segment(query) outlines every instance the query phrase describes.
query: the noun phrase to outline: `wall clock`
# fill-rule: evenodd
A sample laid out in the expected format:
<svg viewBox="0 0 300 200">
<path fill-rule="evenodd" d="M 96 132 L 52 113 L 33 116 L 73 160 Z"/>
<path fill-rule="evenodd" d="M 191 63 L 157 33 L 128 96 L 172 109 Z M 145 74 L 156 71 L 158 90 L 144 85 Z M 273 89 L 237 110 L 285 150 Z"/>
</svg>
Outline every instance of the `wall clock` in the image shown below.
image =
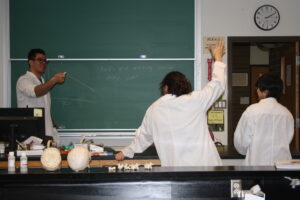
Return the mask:
<svg viewBox="0 0 300 200">
<path fill-rule="evenodd" d="M 274 6 L 270 5 L 263 5 L 257 9 L 254 15 L 254 20 L 257 27 L 265 31 L 268 31 L 273 29 L 278 25 L 280 20 L 280 16 L 279 12 Z"/>
</svg>

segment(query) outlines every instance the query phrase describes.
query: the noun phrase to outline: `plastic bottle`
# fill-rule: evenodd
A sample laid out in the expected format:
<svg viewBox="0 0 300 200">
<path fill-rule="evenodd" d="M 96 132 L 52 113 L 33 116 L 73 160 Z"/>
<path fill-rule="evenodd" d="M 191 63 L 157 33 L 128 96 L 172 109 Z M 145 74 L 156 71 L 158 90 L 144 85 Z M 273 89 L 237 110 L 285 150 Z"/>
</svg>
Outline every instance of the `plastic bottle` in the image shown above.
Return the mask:
<svg viewBox="0 0 300 200">
<path fill-rule="evenodd" d="M 5 144 L 4 143 L 0 143 L 0 158 L 4 158 L 5 156 Z"/>
<path fill-rule="evenodd" d="M 22 170 L 26 171 L 27 170 L 28 160 L 26 154 L 26 152 L 22 151 L 20 159 L 20 168 L 21 172 Z"/>
<path fill-rule="evenodd" d="M 12 150 L 10 153 L 9 151 L 8 162 L 8 171 L 15 171 L 15 158 L 14 153 Z"/>
</svg>

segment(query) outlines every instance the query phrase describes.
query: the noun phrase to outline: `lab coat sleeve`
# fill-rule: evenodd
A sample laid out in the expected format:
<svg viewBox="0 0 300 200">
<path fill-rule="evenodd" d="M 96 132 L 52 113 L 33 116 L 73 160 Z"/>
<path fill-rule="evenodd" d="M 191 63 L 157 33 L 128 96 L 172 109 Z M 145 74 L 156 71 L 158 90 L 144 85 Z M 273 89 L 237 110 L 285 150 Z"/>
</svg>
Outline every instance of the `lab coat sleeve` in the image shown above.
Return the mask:
<svg viewBox="0 0 300 200">
<path fill-rule="evenodd" d="M 36 97 L 36 95 L 35 90 L 34 90 L 37 85 L 36 85 L 30 81 L 31 80 L 24 78 L 22 78 L 18 80 L 17 85 L 16 84 L 17 90 L 18 90 L 27 96 L 32 97 Z"/>
<path fill-rule="evenodd" d="M 240 154 L 245 155 L 246 155 L 248 149 L 252 141 L 253 135 L 253 129 L 251 125 L 251 124 L 254 125 L 251 118 L 246 110 L 242 115 L 239 121 L 234 134 L 234 145 L 236 149 Z"/>
<path fill-rule="evenodd" d="M 143 120 L 142 124 L 136 131 L 136 135 L 134 139 L 131 144 L 123 149 L 122 151 L 125 156 L 131 158 L 133 157 L 135 153 L 141 153 L 150 146 L 153 142 L 153 140 L 151 132 L 149 130 L 149 122 L 147 114 L 146 114 Z"/>
<path fill-rule="evenodd" d="M 225 76 L 226 66 L 224 63 L 218 61 L 214 63 L 214 66 L 212 76 L 212 80 L 200 91 L 196 91 L 191 95 L 195 95 L 198 99 L 199 98 L 201 103 L 201 107 L 206 111 L 210 108 L 213 103 L 217 100 L 224 91 L 225 89 L 226 80 Z"/>
<path fill-rule="evenodd" d="M 288 134 L 289 144 L 291 143 L 294 136 L 294 119 L 291 113 L 288 120 L 287 132 Z"/>
</svg>

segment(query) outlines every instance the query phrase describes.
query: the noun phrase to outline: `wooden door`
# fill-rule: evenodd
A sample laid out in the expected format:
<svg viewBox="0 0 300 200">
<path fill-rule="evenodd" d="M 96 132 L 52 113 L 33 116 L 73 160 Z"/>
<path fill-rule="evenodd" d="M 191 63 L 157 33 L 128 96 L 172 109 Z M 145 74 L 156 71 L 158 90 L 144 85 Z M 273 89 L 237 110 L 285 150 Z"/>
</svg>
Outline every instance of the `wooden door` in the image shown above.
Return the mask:
<svg viewBox="0 0 300 200">
<path fill-rule="evenodd" d="M 258 102 L 258 98 L 256 90 L 256 82 L 258 78 L 264 74 L 269 72 L 270 70 L 269 66 L 262 65 L 264 66 L 251 66 L 251 77 L 250 81 L 251 91 L 251 104 L 256 103 Z"/>
</svg>

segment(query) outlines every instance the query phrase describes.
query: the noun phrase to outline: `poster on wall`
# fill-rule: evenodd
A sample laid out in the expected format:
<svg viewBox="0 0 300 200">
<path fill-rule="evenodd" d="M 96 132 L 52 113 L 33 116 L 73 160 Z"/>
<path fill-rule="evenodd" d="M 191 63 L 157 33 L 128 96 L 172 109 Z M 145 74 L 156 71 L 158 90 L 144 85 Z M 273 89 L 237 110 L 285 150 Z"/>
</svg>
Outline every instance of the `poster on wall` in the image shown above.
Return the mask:
<svg viewBox="0 0 300 200">
<path fill-rule="evenodd" d="M 223 132 L 224 130 L 224 110 L 209 110 L 208 113 L 208 125 L 211 131 L 218 132 Z"/>
<path fill-rule="evenodd" d="M 225 37 L 217 36 L 204 36 L 203 39 L 203 54 L 210 54 L 209 48 L 211 47 L 212 48 L 214 47 L 219 39 L 223 39 L 225 42 Z"/>
</svg>

